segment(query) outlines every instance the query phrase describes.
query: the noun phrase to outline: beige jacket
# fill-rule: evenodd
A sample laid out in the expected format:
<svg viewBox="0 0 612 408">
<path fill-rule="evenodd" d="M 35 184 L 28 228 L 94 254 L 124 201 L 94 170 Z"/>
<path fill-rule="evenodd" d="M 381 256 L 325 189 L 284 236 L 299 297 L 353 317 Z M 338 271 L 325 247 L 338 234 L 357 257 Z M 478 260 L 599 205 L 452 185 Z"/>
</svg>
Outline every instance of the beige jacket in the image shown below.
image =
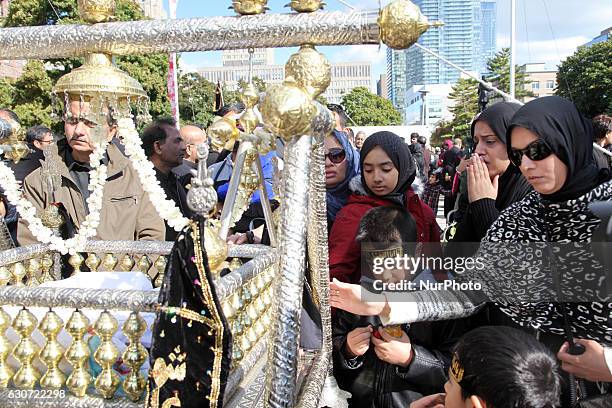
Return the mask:
<svg viewBox="0 0 612 408">
<path fill-rule="evenodd" d="M 111 143 L 107 149 L 108 157 L 107 181 L 104 187 L 103 202 L 96 239 L 105 240 L 165 240 L 165 227 L 163 221 L 154 208 L 148 196 L 143 189 L 137 174 L 129 160 L 119 149 L 116 145 Z M 85 220 L 87 213 L 82 195 L 78 188 L 71 178 L 63 157 L 68 146 L 64 140 L 59 144 L 54 153 L 59 155 L 58 163 L 62 179 L 62 184 L 55 194 L 55 201 L 63 203 L 76 228 Z M 38 168 L 25 178 L 23 188 L 25 197 L 35 206 L 39 213 L 52 201 L 46 190 L 42 174 L 42 168 Z M 20 245 L 27 245 L 37 242 L 27 227 L 27 222 L 21 217 L 18 224 L 17 237 Z"/>
</svg>

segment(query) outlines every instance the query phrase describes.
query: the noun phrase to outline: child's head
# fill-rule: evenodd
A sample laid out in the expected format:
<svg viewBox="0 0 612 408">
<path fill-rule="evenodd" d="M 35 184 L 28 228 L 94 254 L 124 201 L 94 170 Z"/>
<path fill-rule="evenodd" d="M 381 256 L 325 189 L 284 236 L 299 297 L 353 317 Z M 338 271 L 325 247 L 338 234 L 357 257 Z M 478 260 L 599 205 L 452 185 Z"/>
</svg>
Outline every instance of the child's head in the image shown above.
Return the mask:
<svg viewBox="0 0 612 408">
<path fill-rule="evenodd" d="M 481 327 L 466 334 L 457 343 L 449 372 L 449 379 L 445 385 L 446 396 L 445 408 L 554 408 L 558 403 L 561 390 L 557 363 L 554 356 L 532 336 L 513 328 L 498 326 L 493 327 Z"/>
<path fill-rule="evenodd" d="M 433 170 L 430 170 L 428 178 L 428 183 L 432 185 L 438 184 L 437 183 L 438 181 L 438 177 L 436 173 L 435 174 Z"/>
<path fill-rule="evenodd" d="M 391 132 L 377 132 L 368 137 L 364 143 L 361 150 L 360 163 L 362 171 L 362 182 L 366 191 L 370 194 L 375 196 L 384 197 L 396 194 L 403 194 L 409 189 L 416 175 L 416 167 L 408 146 L 403 139 Z"/>
<path fill-rule="evenodd" d="M 406 210 L 396 207 L 381 206 L 371 209 L 362 217 L 356 239 L 361 245 L 365 271 L 373 271 L 371 278 L 382 279 L 386 281 L 396 281 L 404 278 L 407 271 L 384 268 L 380 263 L 383 258 L 391 258 L 405 254 L 413 255 L 416 251 L 417 229 L 415 220 Z"/>
</svg>

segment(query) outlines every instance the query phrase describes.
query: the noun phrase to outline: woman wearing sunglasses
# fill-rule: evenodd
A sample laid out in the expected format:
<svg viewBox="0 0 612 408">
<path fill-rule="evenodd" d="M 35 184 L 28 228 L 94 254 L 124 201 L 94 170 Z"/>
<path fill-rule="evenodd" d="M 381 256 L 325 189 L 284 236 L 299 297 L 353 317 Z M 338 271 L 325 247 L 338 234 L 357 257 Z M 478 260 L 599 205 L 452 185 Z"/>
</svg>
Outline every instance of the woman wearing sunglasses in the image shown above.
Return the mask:
<svg viewBox="0 0 612 408">
<path fill-rule="evenodd" d="M 520 201 L 529 193 L 533 191 L 531 186 L 518 168 L 511 163 L 508 156 L 506 132 L 513 116 L 521 106 L 515 103 L 501 102 L 493 105 L 482 112 L 473 122 L 471 128 L 471 133 L 474 144 L 474 153 L 470 159 L 467 168 L 467 192 L 469 204 L 465 214 L 462 219 L 455 227 L 455 231 L 445 248 L 445 254 L 453 257 L 473 255 L 478 248 L 480 242 L 489 228 L 498 217 L 502 211 L 514 203 Z"/>
<path fill-rule="evenodd" d="M 350 184 L 352 192 L 347 203 L 337 215 L 329 236 L 329 254 L 330 276 L 345 282 L 358 283 L 361 277 L 361 246 L 356 240 L 359 224 L 364 214 L 370 209 L 381 206 L 400 206 L 407 209 L 417 222 L 418 241 L 435 243 L 427 246 L 425 250 L 439 254 L 441 251 L 439 231 L 433 212 L 418 196 L 413 189 L 416 173 L 416 167 L 408 146 L 403 139 L 391 132 L 377 132 L 366 139 L 360 153 L 361 177 L 354 177 Z"/>
<path fill-rule="evenodd" d="M 336 130 L 330 135 L 325 137 L 324 141 L 325 157 L 325 171 L 327 214 L 328 228 L 330 229 L 335 219 L 337 214 L 346 203 L 350 194 L 349 185 L 350 180 L 359 174 L 359 155 L 350 144 L 345 133 Z"/>
<path fill-rule="evenodd" d="M 602 172 L 596 167 L 592 152 L 593 127 L 591 122 L 582 116 L 571 102 L 559 97 L 543 97 L 529 102 L 514 115 L 507 133 L 508 156 L 535 190 L 503 212 L 488 231 L 476 256 L 487 257 L 485 269 L 472 269 L 457 278 L 457 282 L 481 282 L 483 290 L 451 290 L 402 293 L 402 303 L 387 302 L 387 295 L 370 295 L 380 301 L 362 302 L 363 288 L 334 281 L 331 285 L 330 305 L 362 315 L 379 315 L 386 324 L 457 318 L 474 314 L 488 301 L 495 301 L 495 307 L 505 320 L 505 325 L 515 325 L 537 335 L 541 341 L 557 354 L 566 377 L 562 407 L 571 407 L 578 394 L 595 396 L 612 392 L 612 303 L 604 281 L 600 280 L 606 271 L 599 260 L 583 246 L 576 246 L 575 253 L 561 252 L 556 255 L 549 250 L 562 244 L 589 243 L 600 221 L 589 209 L 589 204 L 598 201 L 612 201 L 612 184 L 607 171 Z M 584 288 L 588 285 L 600 285 L 591 288 L 591 297 L 581 303 L 555 302 L 560 292 L 577 300 L 586 299 Z M 545 301 L 539 300 L 552 288 L 554 294 Z M 580 384 L 568 378 L 570 374 L 581 380 Z M 517 264 L 516 260 L 527 262 Z"/>
</svg>

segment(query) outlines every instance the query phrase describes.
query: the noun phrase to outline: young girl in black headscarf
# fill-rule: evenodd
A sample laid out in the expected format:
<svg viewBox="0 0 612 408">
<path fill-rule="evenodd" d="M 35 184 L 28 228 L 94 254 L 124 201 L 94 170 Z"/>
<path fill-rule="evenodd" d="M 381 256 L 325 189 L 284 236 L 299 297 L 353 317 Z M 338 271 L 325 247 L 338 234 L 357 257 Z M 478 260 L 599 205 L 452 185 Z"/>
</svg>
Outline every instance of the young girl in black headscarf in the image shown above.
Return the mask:
<svg viewBox="0 0 612 408">
<path fill-rule="evenodd" d="M 592 383 L 581 382 L 582 394 L 594 395 L 612 392 L 612 304 L 605 279 L 606 271 L 599 260 L 590 251 L 589 246 L 575 243 L 590 243 L 594 231 L 601 223 L 588 206 L 595 201 L 612 201 L 612 185 L 607 172 L 601 173 L 595 164 L 592 152 L 593 124 L 581 115 L 572 103 L 560 97 L 543 97 L 527 103 L 513 117 L 507 133 L 508 155 L 535 190 L 522 200 L 503 211 L 487 233 L 477 255 L 487 260 L 486 269 L 473 268 L 457 278 L 457 282 L 481 282 L 484 291 L 447 290 L 404 293 L 403 303 L 389 303 L 382 296 L 379 302 L 361 302 L 362 288 L 335 282 L 330 285 L 330 306 L 364 315 L 377 314 L 388 324 L 456 318 L 473 314 L 488 301 L 495 301 L 498 309 L 510 322 L 538 335 L 541 341 L 558 354 L 564 372 Z M 562 405 L 569 408 L 575 402 L 576 386 L 575 381 L 567 381 Z M 550 254 L 550 247 L 554 244 L 570 243 L 574 246 L 571 256 L 567 253 Z M 581 356 L 569 355 L 569 340 L 573 339 L 585 349 Z M 575 297 L 582 303 L 552 303 L 562 295 Z M 565 291 L 554 290 L 559 282 L 564 285 Z M 555 282 L 551 296 L 551 281 Z"/>
<path fill-rule="evenodd" d="M 412 188 L 416 175 L 416 167 L 408 146 L 403 139 L 391 132 L 377 132 L 366 139 L 360 153 L 360 166 L 362 173 L 351 181 L 350 187 L 353 192 L 347 203 L 337 215 L 329 236 L 329 254 L 330 276 L 345 282 L 358 283 L 360 279 L 361 251 L 360 246 L 356 239 L 359 223 L 364 214 L 372 208 L 382 206 L 398 206 L 406 209 L 415 218 L 418 233 L 417 242 L 422 243 L 431 242 L 425 249 L 429 255 L 441 254 L 439 229 L 432 210 L 421 200 Z"/>
</svg>

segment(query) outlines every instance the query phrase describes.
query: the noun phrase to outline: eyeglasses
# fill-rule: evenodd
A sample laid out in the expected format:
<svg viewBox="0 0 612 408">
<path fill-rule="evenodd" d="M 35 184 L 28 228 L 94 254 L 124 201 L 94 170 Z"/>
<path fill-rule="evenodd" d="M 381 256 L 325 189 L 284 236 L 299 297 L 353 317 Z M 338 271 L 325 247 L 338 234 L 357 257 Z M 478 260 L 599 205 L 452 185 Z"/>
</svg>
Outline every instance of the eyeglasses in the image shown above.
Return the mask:
<svg viewBox="0 0 612 408">
<path fill-rule="evenodd" d="M 346 153 L 344 149 L 338 148 L 334 148 L 329 150 L 329 152 L 325 154 L 325 158 L 330 160 L 330 162 L 334 164 L 338 164 L 342 163 L 345 159 L 346 157 Z"/>
<path fill-rule="evenodd" d="M 530 160 L 535 161 L 539 161 L 544 159 L 551 155 L 553 152 L 549 145 L 542 139 L 539 139 L 529 144 L 523 149 L 516 149 L 512 148 L 511 150 L 509 159 L 515 166 L 520 167 L 523 155 L 526 155 Z"/>
</svg>

